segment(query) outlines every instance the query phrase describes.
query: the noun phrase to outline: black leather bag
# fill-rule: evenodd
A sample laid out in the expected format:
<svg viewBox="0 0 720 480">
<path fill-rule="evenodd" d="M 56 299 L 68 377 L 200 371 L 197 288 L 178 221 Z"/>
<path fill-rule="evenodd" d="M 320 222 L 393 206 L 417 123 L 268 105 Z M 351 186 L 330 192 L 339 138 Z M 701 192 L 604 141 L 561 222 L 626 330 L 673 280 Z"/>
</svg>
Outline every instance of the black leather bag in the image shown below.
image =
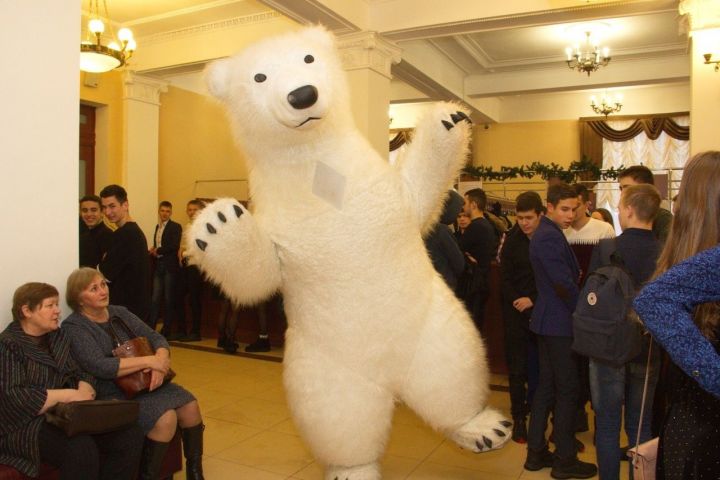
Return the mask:
<svg viewBox="0 0 720 480">
<path fill-rule="evenodd" d="M 154 350 L 146 337 L 137 336 L 120 317 L 112 317 L 109 322 L 110 334 L 113 340 L 113 356 L 120 358 L 132 358 L 137 357 L 150 356 L 155 354 Z M 151 373 L 142 370 L 130 374 L 114 378 L 115 384 L 124 392 L 126 399 L 131 399 L 139 394 L 148 390 L 151 380 Z M 129 338 L 129 340 L 121 344 L 118 336 L 114 329 L 113 322 L 119 322 Z M 172 369 L 169 369 L 164 378 L 163 384 L 172 381 L 176 374 Z"/>
<path fill-rule="evenodd" d="M 84 434 L 97 434 L 111 432 L 125 428 L 133 424 L 138 420 L 139 405 L 136 401 L 122 400 L 88 400 L 83 401 L 64 403 L 59 403 L 45 412 L 45 418 L 48 423 L 61 429 L 69 437 Z"/>
</svg>

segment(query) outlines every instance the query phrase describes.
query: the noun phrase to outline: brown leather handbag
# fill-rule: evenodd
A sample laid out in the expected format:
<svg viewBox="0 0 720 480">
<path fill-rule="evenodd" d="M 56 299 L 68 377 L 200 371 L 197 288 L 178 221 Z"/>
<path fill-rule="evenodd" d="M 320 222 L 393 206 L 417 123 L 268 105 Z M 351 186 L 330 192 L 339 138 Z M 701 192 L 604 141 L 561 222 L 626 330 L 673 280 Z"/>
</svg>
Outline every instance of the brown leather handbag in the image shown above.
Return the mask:
<svg viewBox="0 0 720 480">
<path fill-rule="evenodd" d="M 131 358 L 147 356 L 151 356 L 156 353 L 147 338 L 143 336 L 137 336 L 121 318 L 114 316 L 109 319 L 110 334 L 114 347 L 112 351 L 114 356 L 118 358 Z M 131 399 L 139 394 L 148 390 L 151 380 L 151 372 L 146 372 L 141 370 L 130 374 L 114 378 L 115 384 L 124 392 L 126 399 Z M 114 328 L 114 323 L 119 323 L 125 331 L 129 340 L 121 344 L 117 334 Z M 171 381 L 176 375 L 172 369 L 169 369 L 164 378 L 163 384 Z"/>
<path fill-rule="evenodd" d="M 82 434 L 97 434 L 110 432 L 128 427 L 137 421 L 139 406 L 138 402 L 125 400 L 90 400 L 56 404 L 45 412 L 45 418 L 47 422 L 61 429 L 69 437 Z"/>
</svg>

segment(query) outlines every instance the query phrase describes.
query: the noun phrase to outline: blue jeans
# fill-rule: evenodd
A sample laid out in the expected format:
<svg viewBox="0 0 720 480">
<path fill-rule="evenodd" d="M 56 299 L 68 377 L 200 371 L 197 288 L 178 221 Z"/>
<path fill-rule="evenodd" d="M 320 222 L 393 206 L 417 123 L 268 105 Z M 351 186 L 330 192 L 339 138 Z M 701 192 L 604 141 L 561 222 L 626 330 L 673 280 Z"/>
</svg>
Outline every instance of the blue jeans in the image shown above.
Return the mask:
<svg viewBox="0 0 720 480">
<path fill-rule="evenodd" d="M 621 450 L 619 442 L 624 405 L 624 417 L 625 431 L 631 446 L 635 445 L 640 414 L 646 366 L 645 362 L 639 363 L 628 362 L 625 366 L 615 367 L 590 359 L 589 366 L 589 376 L 593 407 L 596 418 L 596 445 L 599 474 L 601 480 L 618 480 L 620 475 Z M 658 379 L 660 358 L 655 350 L 651 362 L 640 443 L 649 440 L 652 435 L 651 429 L 652 409 L 655 388 Z"/>
<path fill-rule="evenodd" d="M 161 301 L 163 304 L 163 329 L 164 335 L 170 335 L 172 323 L 175 315 L 176 295 L 176 281 L 179 272 L 169 269 L 162 263 L 158 261 L 153 279 L 152 300 L 151 309 L 148 324 L 155 330 L 160 310 Z"/>
</svg>

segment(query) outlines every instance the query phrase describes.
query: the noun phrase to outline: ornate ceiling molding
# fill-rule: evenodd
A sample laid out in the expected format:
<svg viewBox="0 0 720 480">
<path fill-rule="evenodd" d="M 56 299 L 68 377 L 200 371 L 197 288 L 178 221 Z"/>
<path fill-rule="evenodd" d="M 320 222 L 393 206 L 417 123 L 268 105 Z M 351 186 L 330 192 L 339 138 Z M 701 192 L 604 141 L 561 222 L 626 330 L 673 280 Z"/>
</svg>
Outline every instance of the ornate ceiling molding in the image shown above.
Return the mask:
<svg viewBox="0 0 720 480">
<path fill-rule="evenodd" d="M 232 29 L 252 24 L 264 23 L 275 20 L 282 17 L 280 13 L 272 11 L 268 11 L 251 15 L 236 17 L 223 20 L 160 33 L 140 38 L 139 43 L 146 45 L 150 45 L 168 42 L 191 36 L 201 35 L 227 29 Z"/>
<path fill-rule="evenodd" d="M 375 32 L 358 32 L 338 37 L 338 48 L 340 52 L 344 70 L 370 69 L 392 80 L 391 69 L 392 65 L 400 62 L 402 49 L 394 44 L 382 38 Z"/>
<path fill-rule="evenodd" d="M 259 0 L 264 4 L 294 20 L 299 23 L 307 25 L 314 24 L 321 24 L 337 35 L 341 35 L 358 31 L 359 27 L 336 12 L 327 7 L 317 0 Z"/>
<path fill-rule="evenodd" d="M 382 32 L 385 37 L 394 41 L 401 41 L 458 35 L 459 34 L 495 30 L 575 22 L 579 21 L 580 13 L 583 21 L 635 14 L 668 11 L 675 11 L 677 7 L 677 0 L 623 0 L 607 3 L 589 4 L 555 9 L 466 20 L 433 25 L 409 28 Z M 711 2 L 715 0 L 698 0 Z"/>
<path fill-rule="evenodd" d="M 681 15 L 685 15 L 688 20 L 690 30 L 696 30 L 716 28 L 720 28 L 720 3 L 716 0 L 681 0 L 678 10 Z"/>
<path fill-rule="evenodd" d="M 124 100 L 133 100 L 158 106 L 160 105 L 160 93 L 164 93 L 168 91 L 169 82 L 141 75 L 131 71 L 124 71 L 123 78 Z"/>
</svg>

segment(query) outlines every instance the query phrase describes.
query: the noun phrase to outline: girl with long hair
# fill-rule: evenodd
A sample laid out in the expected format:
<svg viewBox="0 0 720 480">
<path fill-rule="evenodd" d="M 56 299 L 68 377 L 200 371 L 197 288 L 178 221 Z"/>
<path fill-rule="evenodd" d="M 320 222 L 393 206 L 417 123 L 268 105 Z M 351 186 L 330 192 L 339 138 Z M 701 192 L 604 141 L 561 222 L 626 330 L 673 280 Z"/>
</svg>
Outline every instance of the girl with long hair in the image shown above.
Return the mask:
<svg viewBox="0 0 720 480">
<path fill-rule="evenodd" d="M 720 466 L 717 455 L 720 450 L 720 307 L 720 231 L 720 152 L 710 151 L 695 155 L 685 167 L 670 234 L 658 261 L 655 280 L 644 289 L 635 301 L 636 310 L 655 339 L 669 354 L 675 366 L 671 381 L 669 409 L 660 436 L 657 461 L 657 478 L 667 480 L 710 479 L 717 480 L 720 476 Z"/>
</svg>

